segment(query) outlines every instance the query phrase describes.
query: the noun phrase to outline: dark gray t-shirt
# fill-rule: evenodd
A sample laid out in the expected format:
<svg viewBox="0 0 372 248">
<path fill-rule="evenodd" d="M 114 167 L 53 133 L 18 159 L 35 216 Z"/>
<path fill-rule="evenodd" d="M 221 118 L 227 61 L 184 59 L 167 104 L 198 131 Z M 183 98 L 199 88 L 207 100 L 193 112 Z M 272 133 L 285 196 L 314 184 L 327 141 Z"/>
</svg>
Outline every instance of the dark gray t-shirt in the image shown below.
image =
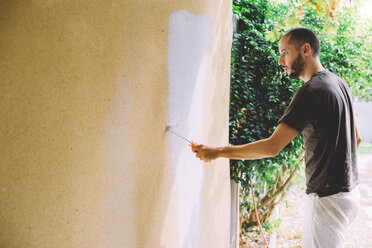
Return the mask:
<svg viewBox="0 0 372 248">
<path fill-rule="evenodd" d="M 306 180 L 307 189 L 306 194 L 315 193 L 321 197 L 343 192 L 351 191 L 358 183 L 357 151 L 356 142 L 355 123 L 352 102 L 352 96 L 349 88 L 343 80 L 327 70 L 323 70 L 314 74 L 310 80 L 298 90 L 285 113 L 279 122 L 282 122 L 301 132 L 304 138 L 305 148 Z"/>
</svg>

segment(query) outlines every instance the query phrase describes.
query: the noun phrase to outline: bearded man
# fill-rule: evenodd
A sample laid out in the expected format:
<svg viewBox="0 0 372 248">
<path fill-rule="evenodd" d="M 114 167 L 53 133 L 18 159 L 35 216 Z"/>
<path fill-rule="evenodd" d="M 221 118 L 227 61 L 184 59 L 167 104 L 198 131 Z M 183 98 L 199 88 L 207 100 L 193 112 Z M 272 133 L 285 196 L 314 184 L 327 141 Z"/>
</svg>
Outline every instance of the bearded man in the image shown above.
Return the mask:
<svg viewBox="0 0 372 248">
<path fill-rule="evenodd" d="M 285 33 L 279 41 L 279 48 L 280 56 L 279 63 L 290 78 L 299 78 L 306 83 L 298 90 L 285 113 L 279 121 L 279 125 L 269 138 L 238 146 L 212 147 L 196 144 L 192 149 L 196 156 L 206 162 L 221 157 L 232 159 L 239 159 L 250 160 L 274 157 L 292 140 L 301 132 L 303 136 L 305 145 L 306 189 L 307 198 L 305 209 L 305 218 L 302 239 L 302 248 L 309 248 L 321 247 L 328 248 L 337 248 L 344 247 L 346 230 L 356 215 L 359 209 L 359 201 L 357 155 L 357 149 L 361 141 L 357 128 L 354 115 L 352 97 L 349 87 L 344 81 L 323 67 L 319 59 L 320 47 L 320 41 L 311 30 L 306 28 L 295 28 Z"/>
</svg>

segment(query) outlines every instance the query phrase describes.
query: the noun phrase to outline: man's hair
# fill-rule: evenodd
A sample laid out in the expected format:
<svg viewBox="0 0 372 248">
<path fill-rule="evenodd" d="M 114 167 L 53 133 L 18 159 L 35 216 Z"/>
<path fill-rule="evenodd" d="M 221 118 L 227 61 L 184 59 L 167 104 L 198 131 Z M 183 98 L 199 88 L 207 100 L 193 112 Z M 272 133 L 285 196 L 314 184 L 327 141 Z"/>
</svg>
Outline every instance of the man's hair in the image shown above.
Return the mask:
<svg viewBox="0 0 372 248">
<path fill-rule="evenodd" d="M 315 57 L 319 56 L 320 50 L 320 42 L 319 40 L 313 31 L 307 28 L 299 27 L 290 30 L 285 33 L 282 37 L 289 37 L 289 43 L 293 45 L 298 49 L 304 44 L 307 43 L 310 45 L 313 53 L 313 57 Z"/>
</svg>

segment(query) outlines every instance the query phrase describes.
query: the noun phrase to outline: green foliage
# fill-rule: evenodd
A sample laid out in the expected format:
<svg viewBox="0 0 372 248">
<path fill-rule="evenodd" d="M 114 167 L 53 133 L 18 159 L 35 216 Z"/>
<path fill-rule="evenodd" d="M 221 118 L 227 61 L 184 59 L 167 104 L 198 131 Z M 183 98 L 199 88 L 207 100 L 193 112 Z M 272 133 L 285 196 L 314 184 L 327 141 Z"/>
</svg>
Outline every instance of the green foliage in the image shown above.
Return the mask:
<svg viewBox="0 0 372 248">
<path fill-rule="evenodd" d="M 372 60 L 372 24 L 370 20 L 364 19 L 366 20 L 360 19 L 357 13 L 357 7 L 356 7 L 346 12 L 338 12 L 335 17 L 333 24 L 327 24 L 334 26 L 336 31 L 332 34 L 327 33 L 326 27 L 319 31 L 319 36 L 322 42 L 322 48 L 320 56 L 323 66 L 342 78 L 348 83 L 354 96 L 359 99 L 368 101 L 372 101 L 372 80 L 371 76 Z"/>
<path fill-rule="evenodd" d="M 279 55 L 278 48 L 278 38 L 287 30 L 296 26 L 304 26 L 313 30 L 321 40 L 321 59 L 323 66 L 343 78 L 351 86 L 354 96 L 367 100 L 372 100 L 371 79 L 371 25 L 370 21 L 361 20 L 356 13 L 356 7 L 341 11 L 332 11 L 332 18 L 327 13 L 327 6 L 324 0 L 280 2 L 276 2 L 268 0 L 233 0 L 233 14 L 237 20 L 232 49 L 230 124 L 230 144 L 236 145 L 244 144 L 269 137 L 276 127 L 280 118 L 287 107 L 294 94 L 303 83 L 298 80 L 289 79 L 278 64 Z M 256 220 L 252 215 L 252 203 L 249 196 L 250 178 L 254 181 L 255 193 L 257 197 L 260 214 L 265 219 L 269 217 L 273 207 L 285 192 L 282 186 L 288 187 L 287 181 L 292 178 L 296 168 L 299 168 L 303 147 L 302 137 L 298 136 L 274 158 L 249 161 L 231 160 L 230 165 L 232 179 L 241 184 L 242 190 L 242 206 L 249 221 L 242 223 L 249 227 Z M 320 6 L 320 11 L 316 9 L 316 5 Z"/>
<path fill-rule="evenodd" d="M 367 142 L 362 142 L 359 147 L 358 152 L 362 154 L 371 154 L 372 152 L 372 144 L 366 143 Z"/>
<path fill-rule="evenodd" d="M 301 84 L 298 80 L 290 80 L 284 73 L 282 69 L 278 64 L 278 44 L 268 41 L 265 35 L 268 30 L 274 26 L 273 20 L 267 18 L 268 12 L 273 16 L 280 16 L 287 11 L 287 6 L 276 8 L 271 8 L 267 0 L 251 1 L 245 1 L 235 0 L 233 9 L 235 17 L 238 18 L 237 25 L 237 30 L 234 34 L 232 50 L 231 95 L 230 118 L 230 143 L 234 145 L 244 144 L 269 137 L 278 125 L 278 121 L 284 112 L 294 94 Z M 303 149 L 302 137 L 299 136 L 280 152 L 277 157 L 260 160 L 247 161 L 231 160 L 230 165 L 232 179 L 241 183 L 245 200 L 249 193 L 249 179 L 254 178 L 256 194 L 260 200 L 280 189 L 289 175 L 290 169 L 298 165 L 298 158 Z M 242 205 L 249 211 L 253 210 L 251 201 L 243 200 Z M 263 215 L 268 209 L 261 209 Z"/>
</svg>

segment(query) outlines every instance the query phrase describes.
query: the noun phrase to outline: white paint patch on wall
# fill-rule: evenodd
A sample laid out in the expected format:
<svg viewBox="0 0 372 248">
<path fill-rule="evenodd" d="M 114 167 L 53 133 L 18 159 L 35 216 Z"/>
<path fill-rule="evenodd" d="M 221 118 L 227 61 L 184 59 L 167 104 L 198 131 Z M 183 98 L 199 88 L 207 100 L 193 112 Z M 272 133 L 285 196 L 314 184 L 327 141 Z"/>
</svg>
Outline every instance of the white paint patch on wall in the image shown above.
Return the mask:
<svg viewBox="0 0 372 248">
<path fill-rule="evenodd" d="M 125 141 L 127 137 L 126 132 L 128 116 L 134 99 L 134 92 L 124 78 L 121 72 L 116 85 L 116 92 L 112 102 L 111 109 L 107 117 L 105 125 L 105 137 L 103 151 L 103 172 L 102 181 L 103 185 L 102 208 L 102 221 L 103 219 L 102 233 L 103 247 L 136 247 L 134 227 L 135 225 L 135 210 L 133 204 L 133 184 L 130 180 L 129 166 L 133 159 Z"/>
<path fill-rule="evenodd" d="M 173 129 L 193 141 L 202 143 L 204 130 L 205 89 L 207 82 L 208 62 L 210 47 L 210 38 L 211 26 L 210 21 L 207 15 L 194 16 L 186 11 L 182 10 L 173 13 L 169 18 L 168 74 L 169 86 L 169 114 L 168 123 L 176 124 Z M 177 192 L 178 202 L 178 224 L 179 243 L 178 247 L 183 248 L 193 248 L 200 247 L 202 190 L 202 181 L 203 177 L 202 162 L 194 156 L 186 142 L 173 134 L 169 133 L 171 149 L 171 158 L 173 177 L 173 186 Z"/>
</svg>

